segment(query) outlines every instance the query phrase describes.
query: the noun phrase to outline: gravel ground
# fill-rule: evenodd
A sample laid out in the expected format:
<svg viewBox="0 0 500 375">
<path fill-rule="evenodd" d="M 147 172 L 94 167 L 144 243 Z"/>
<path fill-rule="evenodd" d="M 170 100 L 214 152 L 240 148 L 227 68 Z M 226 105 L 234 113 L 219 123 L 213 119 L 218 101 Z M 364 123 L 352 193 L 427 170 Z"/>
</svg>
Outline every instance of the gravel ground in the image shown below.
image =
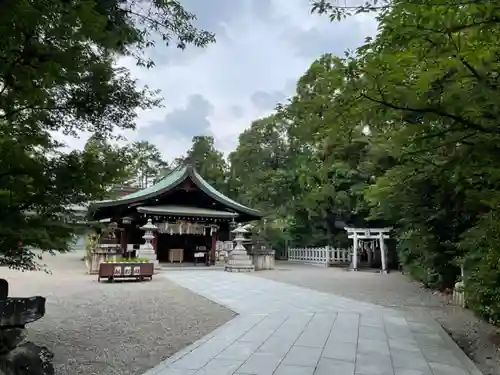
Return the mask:
<svg viewBox="0 0 500 375">
<path fill-rule="evenodd" d="M 184 347 L 207 334 L 234 317 L 235 313 L 223 307 L 174 284 L 159 276 L 154 277 L 152 282 L 135 283 L 127 282 L 97 283 L 97 277 L 86 275 L 84 263 L 80 260 L 81 254 L 72 253 L 56 256 L 45 255 L 44 260 L 52 272 L 51 276 L 42 272 L 20 272 L 0 268 L 0 277 L 8 279 L 10 286 L 9 296 L 30 296 L 39 295 L 47 297 L 46 316 L 28 326 L 28 339 L 40 345 L 46 345 L 55 355 L 54 362 L 57 375 L 97 374 L 102 375 L 139 375 Z"/>
<path fill-rule="evenodd" d="M 275 270 L 253 273 L 257 276 L 350 298 L 420 314 L 429 314 L 437 320 L 477 365 L 484 375 L 500 375 L 500 329 L 493 326 L 477 318 L 469 311 L 450 304 L 448 296 L 437 293 L 421 288 L 418 283 L 410 281 L 407 277 L 398 272 L 393 272 L 388 275 L 382 275 L 378 273 L 369 271 L 351 272 L 338 268 L 326 268 L 282 262 L 278 262 Z"/>
</svg>

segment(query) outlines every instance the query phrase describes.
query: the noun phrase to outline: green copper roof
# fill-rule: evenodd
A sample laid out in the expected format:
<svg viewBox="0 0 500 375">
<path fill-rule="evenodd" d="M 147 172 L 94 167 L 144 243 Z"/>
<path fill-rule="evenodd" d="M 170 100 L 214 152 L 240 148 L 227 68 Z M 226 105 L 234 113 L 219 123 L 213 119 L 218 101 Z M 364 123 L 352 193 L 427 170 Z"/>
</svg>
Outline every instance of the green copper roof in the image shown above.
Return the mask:
<svg viewBox="0 0 500 375">
<path fill-rule="evenodd" d="M 233 212 L 223 211 L 185 206 L 165 205 L 163 206 L 142 206 L 137 208 L 138 213 L 142 213 L 163 215 L 184 216 L 202 217 L 225 218 L 234 218 L 240 215 Z"/>
<path fill-rule="evenodd" d="M 242 209 L 249 209 L 253 211 L 255 211 L 233 200 L 221 193 L 212 186 L 205 180 L 194 170 L 193 172 L 196 177 L 207 190 L 212 194 L 216 196 L 220 199 L 224 201 Z"/>
<path fill-rule="evenodd" d="M 119 206 L 119 205 L 136 203 L 154 197 L 174 188 L 184 181 L 189 177 L 196 186 L 216 201 L 236 211 L 252 216 L 259 217 L 263 216 L 260 212 L 243 205 L 231 199 L 218 191 L 213 187 L 198 174 L 190 164 L 179 169 L 175 170 L 157 183 L 147 188 L 118 198 L 113 200 L 106 200 L 93 203 L 90 208 L 91 211 L 102 207 Z"/>
</svg>

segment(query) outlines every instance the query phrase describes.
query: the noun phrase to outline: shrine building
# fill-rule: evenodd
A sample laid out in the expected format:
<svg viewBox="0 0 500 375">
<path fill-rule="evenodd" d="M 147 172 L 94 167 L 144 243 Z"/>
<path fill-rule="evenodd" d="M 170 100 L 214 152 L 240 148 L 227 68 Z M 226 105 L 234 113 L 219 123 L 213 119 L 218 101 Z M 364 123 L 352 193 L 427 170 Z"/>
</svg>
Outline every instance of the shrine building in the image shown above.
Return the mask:
<svg viewBox="0 0 500 375">
<path fill-rule="evenodd" d="M 240 204 L 219 192 L 200 176 L 191 164 L 189 164 L 175 170 L 153 186 L 113 199 L 95 202 L 90 205 L 88 211 L 89 219 L 96 221 L 106 219 L 118 224 L 117 239 L 124 255 L 144 243 L 144 231 L 140 229 L 150 219 L 157 228 L 153 244 L 158 262 L 195 262 L 195 253 L 205 252 L 207 262 L 214 263 L 217 242 L 230 240 L 230 230 L 237 223 L 247 222 L 261 219 L 263 215 L 259 211 Z"/>
</svg>

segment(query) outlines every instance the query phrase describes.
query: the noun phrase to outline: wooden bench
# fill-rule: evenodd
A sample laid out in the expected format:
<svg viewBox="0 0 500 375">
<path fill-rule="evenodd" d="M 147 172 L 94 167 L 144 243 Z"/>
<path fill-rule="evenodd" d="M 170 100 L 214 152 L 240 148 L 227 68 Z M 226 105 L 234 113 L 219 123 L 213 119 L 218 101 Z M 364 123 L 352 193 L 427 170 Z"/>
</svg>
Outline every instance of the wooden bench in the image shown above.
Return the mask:
<svg viewBox="0 0 500 375">
<path fill-rule="evenodd" d="M 139 281 L 143 281 L 147 279 L 151 280 L 153 276 L 154 272 L 154 263 L 135 263 L 131 262 L 115 263 L 110 263 L 103 262 L 99 264 L 98 282 L 100 282 L 101 278 L 107 278 L 111 283 L 116 279 L 135 279 Z"/>
</svg>

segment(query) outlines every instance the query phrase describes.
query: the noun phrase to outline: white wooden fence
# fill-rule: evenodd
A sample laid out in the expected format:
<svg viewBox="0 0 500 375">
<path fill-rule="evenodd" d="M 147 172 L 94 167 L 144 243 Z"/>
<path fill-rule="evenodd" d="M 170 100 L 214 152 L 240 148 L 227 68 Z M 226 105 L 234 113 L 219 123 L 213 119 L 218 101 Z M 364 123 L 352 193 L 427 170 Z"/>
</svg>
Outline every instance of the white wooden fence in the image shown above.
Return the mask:
<svg viewBox="0 0 500 375">
<path fill-rule="evenodd" d="M 345 264 L 351 262 L 351 249 L 339 249 L 327 246 L 326 247 L 308 248 L 288 248 L 288 261 L 312 264 L 319 264 L 327 266 L 331 264 Z"/>
</svg>

